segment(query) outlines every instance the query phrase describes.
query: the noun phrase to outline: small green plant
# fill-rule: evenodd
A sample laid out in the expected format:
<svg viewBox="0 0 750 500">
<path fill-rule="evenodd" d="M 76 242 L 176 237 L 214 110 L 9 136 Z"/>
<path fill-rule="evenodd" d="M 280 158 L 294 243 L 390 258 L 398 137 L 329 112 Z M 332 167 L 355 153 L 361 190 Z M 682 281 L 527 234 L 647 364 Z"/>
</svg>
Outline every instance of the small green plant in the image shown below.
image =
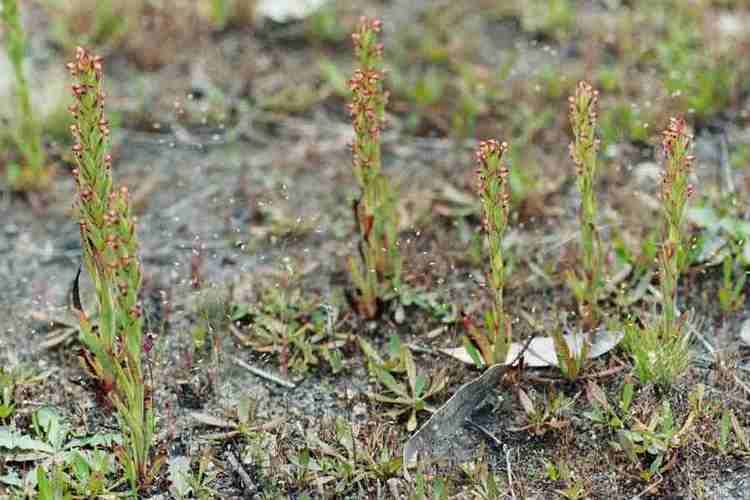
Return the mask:
<svg viewBox="0 0 750 500">
<path fill-rule="evenodd" d="M 576 21 L 576 9 L 575 2 L 568 0 L 532 0 L 528 1 L 514 2 L 517 7 L 521 25 L 524 31 L 542 34 L 554 39 L 562 39 L 568 36 Z"/>
<path fill-rule="evenodd" d="M 536 398 L 532 399 L 524 390 L 518 387 L 517 392 L 519 400 L 524 411 L 526 423 L 521 428 L 515 429 L 519 431 L 529 431 L 536 435 L 542 435 L 551 430 L 558 430 L 570 424 L 569 420 L 566 416 L 576 399 L 565 396 L 562 392 L 557 392 L 551 388 L 549 392 L 541 397 L 542 401 L 538 401 Z"/>
<path fill-rule="evenodd" d="M 572 381 L 577 379 L 581 374 L 585 368 L 588 362 L 591 345 L 590 337 L 586 336 L 582 339 L 581 347 L 577 352 L 571 349 L 564 337 L 562 330 L 559 326 L 551 330 L 550 335 L 553 339 L 554 347 L 559 367 L 561 372 L 567 379 Z"/>
<path fill-rule="evenodd" d="M 745 303 L 745 291 L 746 275 L 745 271 L 739 262 L 739 258 L 736 258 L 732 255 L 727 255 L 722 262 L 722 283 L 718 291 L 719 304 L 723 313 L 727 314 L 741 309 Z"/>
<path fill-rule="evenodd" d="M 425 476 L 424 472 L 418 471 L 415 475 L 414 482 L 409 485 L 410 490 L 408 494 L 408 500 L 447 500 L 451 497 L 449 484 L 442 478 L 435 478 L 430 481 Z"/>
<path fill-rule="evenodd" d="M 663 206 L 664 227 L 663 242 L 659 253 L 660 275 L 660 285 L 662 294 L 661 323 L 662 335 L 668 338 L 681 335 L 679 312 L 677 306 L 677 283 L 680 272 L 684 269 L 687 258 L 687 241 L 685 225 L 685 209 L 688 199 L 693 194 L 693 189 L 688 180 L 693 159 L 690 154 L 692 146 L 692 136 L 688 133 L 686 121 L 679 118 L 671 118 L 668 128 L 663 132 L 662 146 L 666 161 L 665 169 L 661 188 L 661 198 Z"/>
<path fill-rule="evenodd" d="M 675 7 L 664 18 L 666 22 L 666 35 L 656 44 L 654 53 L 666 91 L 681 101 L 686 109 L 691 109 L 699 119 L 704 119 L 726 108 L 742 84 L 739 76 L 742 72 L 735 69 L 737 62 L 732 60 L 732 54 L 725 50 L 696 51 L 695 48 L 707 43 L 700 25 L 703 21 L 680 3 L 674 3 Z"/>
<path fill-rule="evenodd" d="M 352 424 L 340 417 L 336 417 L 333 421 L 325 421 L 319 433 L 308 431 L 306 436 L 307 448 L 299 452 L 294 460 L 299 469 L 301 484 L 306 485 L 317 476 L 319 481 L 323 478 L 330 478 L 324 482 L 332 484 L 326 488 L 339 497 L 348 491 L 353 491 L 354 486 L 368 480 L 385 480 L 398 474 L 401 469 L 402 461 L 398 453 L 398 441 L 397 435 L 392 428 L 378 424 L 356 429 Z"/>
<path fill-rule="evenodd" d="M 400 286 L 401 258 L 398 243 L 399 218 L 396 204 L 398 198 L 388 179 L 381 171 L 381 157 L 380 134 L 385 122 L 385 107 L 389 96 L 383 88 L 382 45 L 376 40 L 381 28 L 381 21 L 362 18 L 357 30 L 352 36 L 359 65 L 349 82 L 352 98 L 349 110 L 356 136 L 352 145 L 353 171 L 361 191 L 359 198 L 354 203 L 355 222 L 359 233 L 359 260 L 354 257 L 349 258 L 349 271 L 356 290 L 356 305 L 359 313 L 369 319 L 374 318 L 378 312 L 378 304 L 398 292 Z"/>
<path fill-rule="evenodd" d="M 320 366 L 325 362 L 335 374 L 343 369 L 343 358 L 340 349 L 345 342 L 344 337 L 334 334 L 331 313 L 324 307 L 310 301 L 303 300 L 300 289 L 282 285 L 265 290 L 258 306 L 237 309 L 231 317 L 233 321 L 251 319 L 253 323 L 251 335 L 236 333 L 243 344 L 259 352 L 272 353 L 277 356 L 282 373 L 307 374 L 312 368 Z"/>
<path fill-rule="evenodd" d="M 214 28 L 221 31 L 231 24 L 237 25 L 246 24 L 250 24 L 255 15 L 256 0 L 210 0 L 208 15 L 210 21 Z"/>
<path fill-rule="evenodd" d="M 113 0 L 46 0 L 44 6 L 50 10 L 50 37 L 66 51 L 73 50 L 78 44 L 95 46 L 102 50 L 106 50 L 121 44 L 130 30 L 137 26 L 137 13 L 144 3 L 140 0 L 123 4 Z"/>
<path fill-rule="evenodd" d="M 571 271 L 568 276 L 568 280 L 578 302 L 583 325 L 589 329 L 595 327 L 599 320 L 598 301 L 603 285 L 602 272 L 603 260 L 601 256 L 601 244 L 597 228 L 596 176 L 597 170 L 597 155 L 599 148 L 599 141 L 596 137 L 596 131 L 598 92 L 587 82 L 580 81 L 577 86 L 574 96 L 569 97 L 569 115 L 574 138 L 569 147 L 571 157 L 575 163 L 578 187 L 581 194 L 580 222 L 583 277 L 578 277 Z"/>
<path fill-rule="evenodd" d="M 461 468 L 471 485 L 471 498 L 478 498 L 484 500 L 499 500 L 505 496 L 502 494 L 501 485 L 505 486 L 503 481 L 499 478 L 495 471 L 491 469 L 486 460 L 479 459 L 475 461 L 462 464 Z"/>
<path fill-rule="evenodd" d="M 468 317 L 464 322 L 469 335 L 464 341 L 467 350 L 478 366 L 488 366 L 506 361 L 511 341 L 511 322 L 504 311 L 503 295 L 506 279 L 505 259 L 503 245 L 503 237 L 508 225 L 510 216 L 510 203 L 509 170 L 503 157 L 508 150 L 508 143 L 492 140 L 488 140 L 480 143 L 476 154 L 478 178 L 478 191 L 481 199 L 483 224 L 489 249 L 490 270 L 487 277 L 488 284 L 493 294 L 493 301 L 490 309 L 485 312 L 483 333 Z"/>
<path fill-rule="evenodd" d="M 191 468 L 190 460 L 186 458 L 184 461 L 177 461 L 170 464 L 170 480 L 172 484 L 171 490 L 179 499 L 188 498 L 193 498 L 201 500 L 207 500 L 218 497 L 219 493 L 212 489 L 210 485 L 216 478 L 218 472 L 213 466 L 210 450 L 206 450 L 200 455 L 195 472 Z"/>
<path fill-rule="evenodd" d="M 633 417 L 633 423 L 629 429 L 624 429 L 617 432 L 617 442 L 612 443 L 614 448 L 625 453 L 633 465 L 640 470 L 640 477 L 645 481 L 649 481 L 666 467 L 672 454 L 684 445 L 689 436 L 689 432 L 693 425 L 695 414 L 691 412 L 680 427 L 675 421 L 669 402 L 665 400 L 660 408 L 654 412 L 646 425 Z M 645 458 L 648 466 L 643 468 Z"/>
<path fill-rule="evenodd" d="M 108 448 L 121 441 L 121 436 L 114 434 L 100 434 L 84 437 L 73 437 L 70 425 L 52 408 L 42 407 L 32 415 L 32 424 L 33 434 L 25 434 L 12 427 L 0 428 L 0 451 L 20 461 L 33 460 L 41 460 L 36 469 L 32 469 L 23 480 L 12 474 L 0 477 L 0 482 L 29 491 L 29 496 L 42 498 L 50 491 L 64 491 L 89 497 L 105 494 L 122 483 L 112 479 L 115 471 L 111 454 L 104 452 L 103 448 Z M 38 492 L 32 493 L 34 488 L 38 488 Z M 53 496 L 49 498 L 63 498 Z"/>
<path fill-rule="evenodd" d="M 593 381 L 589 381 L 586 391 L 587 398 L 592 405 L 592 410 L 584 414 L 595 423 L 605 425 L 616 431 L 624 428 L 629 419 L 629 412 L 633 400 L 634 384 L 627 379 L 623 386 L 619 402 L 616 406 L 611 404 L 608 400 L 606 395 L 599 385 Z"/>
<path fill-rule="evenodd" d="M 118 452 L 125 476 L 134 490 L 147 485 L 161 463 L 157 461 L 151 462 L 151 451 L 155 422 L 150 390 L 144 378 L 143 355 L 143 318 L 138 296 L 141 283 L 141 269 L 137 254 L 138 246 L 135 231 L 135 220 L 130 210 L 129 193 L 127 187 L 113 188 L 111 157 L 109 153 L 109 126 L 104 114 L 103 60 L 79 47 L 76 51 L 75 60 L 67 65 L 76 82 L 72 87 L 75 101 L 70 110 L 75 120 L 71 128 L 75 143 L 73 150 L 76 166 L 73 171 L 77 189 L 75 210 L 82 240 L 84 265 L 94 284 L 98 306 L 98 328 L 94 328 L 78 302 L 77 306 L 80 323 L 80 338 L 86 348 L 83 354 L 84 365 L 99 382 L 106 399 L 116 411 L 127 442 Z"/>
<path fill-rule="evenodd" d="M 386 411 L 385 415 L 391 418 L 398 418 L 408 413 L 407 430 L 411 432 L 417 428 L 417 416 L 418 412 L 433 410 L 427 405 L 427 400 L 446 389 L 448 380 L 446 372 L 442 370 L 430 380 L 428 376 L 418 374 L 414 360 L 410 350 L 404 344 L 399 344 L 399 359 L 406 372 L 407 383 L 400 382 L 393 375 L 399 368 L 395 366 L 391 369 L 383 363 L 374 362 L 371 366 L 377 381 L 388 391 L 384 393 L 368 393 L 369 397 L 375 401 L 396 407 L 395 409 Z"/>
<path fill-rule="evenodd" d="M 17 112 L 13 119 L 18 120 L 18 126 L 12 133 L 13 140 L 20 154 L 20 162 L 8 164 L 6 173 L 10 188 L 16 191 L 40 191 L 48 188 L 52 172 L 46 165 L 46 154 L 43 147 L 42 138 L 42 128 L 32 107 L 31 97 L 28 82 L 24 74 L 23 65 L 27 44 L 21 21 L 18 0 L 2 0 L 1 5 L 0 18 L 6 29 L 6 38 L 5 43 L 8 56 L 12 64 L 16 81 L 15 94 L 17 106 Z"/>
<path fill-rule="evenodd" d="M 564 482 L 565 488 L 556 491 L 563 498 L 571 500 L 585 498 L 586 491 L 582 480 L 575 475 L 563 458 L 553 462 L 544 461 L 547 478 L 553 481 L 559 481 Z"/>
<path fill-rule="evenodd" d="M 15 391 L 16 387 L 15 378 L 11 372 L 6 372 L 5 368 L 0 367 L 0 423 L 7 423 L 8 421 L 15 411 L 16 407 L 15 400 Z"/>
<path fill-rule="evenodd" d="M 735 414 L 732 410 L 725 409 L 722 414 L 722 418 L 720 424 L 720 433 L 718 443 L 718 449 L 723 454 L 729 453 L 730 451 L 739 452 L 745 455 L 750 454 L 750 439 Z M 736 442 L 734 446 L 730 446 L 729 437 L 734 434 Z"/>
</svg>

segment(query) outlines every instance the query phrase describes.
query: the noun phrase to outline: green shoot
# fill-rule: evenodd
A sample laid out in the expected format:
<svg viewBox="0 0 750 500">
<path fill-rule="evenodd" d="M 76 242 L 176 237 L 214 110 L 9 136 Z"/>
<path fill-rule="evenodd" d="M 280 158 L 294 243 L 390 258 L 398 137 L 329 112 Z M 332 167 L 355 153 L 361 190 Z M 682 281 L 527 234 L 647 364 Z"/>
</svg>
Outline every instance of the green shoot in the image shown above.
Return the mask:
<svg viewBox="0 0 750 500">
<path fill-rule="evenodd" d="M 143 362 L 143 319 L 138 297 L 141 281 L 141 267 L 137 256 L 138 246 L 135 231 L 135 219 L 130 211 L 129 192 L 126 187 L 113 189 L 111 158 L 109 151 L 109 126 L 104 114 L 103 60 L 78 47 L 75 61 L 66 65 L 77 82 L 72 86 L 75 102 L 70 108 L 74 121 L 71 130 L 75 143 L 73 150 L 76 166 L 73 171 L 77 189 L 75 208 L 84 251 L 83 263 L 95 286 L 98 306 L 98 327 L 94 328 L 87 314 L 79 306 L 80 337 L 87 350 L 82 354 L 85 367 L 100 383 L 103 392 L 116 411 L 126 439 L 125 445 L 117 453 L 126 477 L 134 490 L 147 485 L 154 468 L 160 463 L 150 463 L 155 420 L 150 390 L 144 379 Z"/>
<path fill-rule="evenodd" d="M 488 366 L 506 361 L 511 339 L 511 321 L 505 314 L 503 302 L 503 291 L 506 280 L 505 261 L 503 245 L 503 237 L 509 223 L 510 205 L 509 170 L 503 157 L 508 152 L 508 143 L 490 140 L 481 142 L 476 153 L 478 180 L 478 191 L 481 199 L 483 222 L 489 253 L 490 269 L 487 280 L 493 295 L 493 301 L 489 310 L 485 312 L 484 323 L 486 333 L 482 333 L 468 318 L 464 322 L 470 338 L 465 341 L 468 351 L 474 353 L 475 363 L 481 355 L 481 364 Z M 471 345 L 471 341 L 477 345 L 479 351 Z"/>
<path fill-rule="evenodd" d="M 385 122 L 385 107 L 389 96 L 383 89 L 382 46 L 376 39 L 382 25 L 379 21 L 362 18 L 357 31 L 352 36 L 359 65 L 349 83 L 352 99 L 349 110 L 356 136 L 352 145 L 353 171 L 361 191 L 360 197 L 354 202 L 354 216 L 360 238 L 359 249 L 360 260 L 349 258 L 349 269 L 352 280 L 357 290 L 357 310 L 363 316 L 371 320 L 378 314 L 378 304 L 386 299 L 400 288 L 401 260 L 398 244 L 398 232 L 399 220 L 396 203 L 397 196 L 388 179 L 381 171 L 381 157 L 380 134 Z"/>
<path fill-rule="evenodd" d="M 574 138 L 569 147 L 571 157 L 576 165 L 577 183 L 582 197 L 580 215 L 583 278 L 579 278 L 571 273 L 568 277 L 579 304 L 579 311 L 584 325 L 589 328 L 595 327 L 599 320 L 598 301 L 603 284 L 602 271 L 601 244 L 596 226 L 597 220 L 597 207 L 595 189 L 597 166 L 597 155 L 600 140 L 596 139 L 596 129 L 598 94 L 587 82 L 582 81 L 577 85 L 575 95 L 569 98 L 569 112 Z"/>
<path fill-rule="evenodd" d="M 6 29 L 6 49 L 13 68 L 16 84 L 15 90 L 17 107 L 17 113 L 15 118 L 19 121 L 19 125 L 12 133 L 13 140 L 20 154 L 20 164 L 10 164 L 7 169 L 7 177 L 10 188 L 16 191 L 41 191 L 48 188 L 52 171 L 46 165 L 46 154 L 43 147 L 41 125 L 37 119 L 32 106 L 29 86 L 23 70 L 23 62 L 27 46 L 26 38 L 22 26 L 18 0 L 2 0 L 0 14 L 0 18 Z"/>
</svg>

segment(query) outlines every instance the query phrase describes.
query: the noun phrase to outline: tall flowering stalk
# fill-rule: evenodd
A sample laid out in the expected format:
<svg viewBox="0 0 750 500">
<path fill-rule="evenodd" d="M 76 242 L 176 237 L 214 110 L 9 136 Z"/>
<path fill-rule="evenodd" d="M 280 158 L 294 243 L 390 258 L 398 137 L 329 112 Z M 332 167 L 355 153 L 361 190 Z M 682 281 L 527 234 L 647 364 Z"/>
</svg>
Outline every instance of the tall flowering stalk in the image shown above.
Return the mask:
<svg viewBox="0 0 750 500">
<path fill-rule="evenodd" d="M 143 377 L 143 318 L 137 295 L 141 284 L 141 268 L 137 255 L 138 245 L 135 229 L 135 219 L 130 210 L 129 193 L 126 187 L 114 188 L 109 144 L 110 128 L 104 114 L 103 61 L 80 47 L 76 50 L 75 61 L 66 65 L 77 82 L 72 85 L 75 103 L 69 108 L 75 120 L 70 128 L 75 142 L 73 149 L 76 166 L 73 171 L 77 189 L 75 210 L 79 223 L 85 268 L 94 283 L 98 301 L 98 320 L 95 328 L 85 311 L 79 310 L 81 339 L 87 350 L 82 355 L 85 366 L 98 380 L 108 400 L 116 410 L 120 424 L 126 437 L 126 445 L 118 454 L 126 475 L 134 489 L 148 482 L 151 450 L 155 423 L 150 390 Z"/>
<path fill-rule="evenodd" d="M 692 137 L 689 133 L 686 122 L 680 118 L 671 118 L 668 127 L 662 134 L 662 144 L 665 166 L 662 179 L 660 196 L 662 204 L 663 230 L 663 241 L 658 254 L 660 284 L 662 299 L 660 316 L 654 321 L 641 329 L 631 324 L 626 327 L 626 346 L 633 357 L 635 372 L 642 382 L 655 382 L 666 387 L 673 383 L 688 367 L 690 354 L 689 345 L 690 335 L 683 330 L 684 318 L 680 317 L 677 306 L 677 288 L 679 275 L 685 266 L 688 251 L 685 230 L 685 208 L 693 189 L 688 180 L 693 159 L 690 153 L 692 146 Z"/>
<path fill-rule="evenodd" d="M 511 339 L 511 324 L 504 311 L 503 294 L 505 283 L 505 262 L 502 245 L 503 237 L 509 223 L 510 207 L 509 170 L 503 157 L 508 152 L 508 143 L 493 140 L 488 140 L 480 143 L 476 153 L 477 169 L 477 189 L 481 199 L 483 223 L 490 254 L 490 269 L 486 279 L 493 294 L 492 307 L 485 313 L 484 324 L 486 333 L 482 334 L 469 320 L 465 321 L 470 337 L 478 347 L 481 355 L 481 363 L 475 349 L 466 341 L 467 351 L 472 354 L 475 363 L 488 365 L 505 362 Z"/>
<path fill-rule="evenodd" d="M 378 302 L 400 287 L 401 259 L 397 241 L 399 221 L 396 204 L 397 197 L 388 179 L 381 171 L 381 157 L 380 134 L 385 122 L 385 108 L 388 98 L 383 85 L 384 75 L 382 59 L 382 45 L 378 43 L 378 34 L 381 29 L 381 21 L 362 18 L 357 30 L 352 36 L 359 67 L 348 82 L 352 95 L 352 101 L 348 108 L 352 120 L 355 136 L 352 146 L 353 170 L 361 191 L 360 197 L 354 202 L 354 217 L 360 237 L 359 249 L 360 259 L 349 258 L 350 274 L 358 292 L 357 305 L 359 313 L 368 318 L 373 318 L 378 312 Z"/>
<path fill-rule="evenodd" d="M 602 264 L 600 240 L 596 227 L 597 207 L 595 188 L 599 142 L 595 135 L 597 113 L 598 93 L 588 82 L 582 81 L 577 86 L 574 96 L 569 97 L 569 115 L 574 137 L 569 147 L 570 155 L 576 166 L 577 182 L 582 197 L 580 214 L 581 242 L 583 265 L 583 275 L 582 280 L 571 274 L 569 278 L 579 304 L 579 310 L 584 324 L 590 327 L 595 326 L 599 318 L 597 303 L 602 285 Z"/>
<path fill-rule="evenodd" d="M 685 119 L 672 117 L 667 128 L 662 134 L 662 147 L 665 160 L 665 166 L 661 187 L 661 194 L 663 221 L 663 242 L 659 253 L 660 275 L 660 283 L 662 298 L 661 321 L 661 335 L 667 338 L 679 336 L 680 330 L 678 322 L 677 295 L 677 284 L 680 273 L 686 262 L 687 253 L 685 231 L 685 209 L 688 199 L 694 190 L 688 181 L 693 158 L 690 154 L 692 146 L 692 136 L 688 131 Z"/>
<path fill-rule="evenodd" d="M 9 165 L 7 172 L 7 176 L 10 187 L 17 191 L 35 191 L 47 189 L 51 176 L 51 171 L 46 165 L 46 155 L 43 147 L 41 126 L 32 108 L 29 86 L 23 70 L 23 62 L 27 46 L 26 39 L 21 22 L 18 0 L 1 0 L 0 5 L 0 17 L 6 29 L 6 49 L 13 68 L 16 83 L 15 94 L 18 111 L 17 119 L 20 123 L 13 133 L 13 139 L 21 156 L 21 165 Z"/>
</svg>

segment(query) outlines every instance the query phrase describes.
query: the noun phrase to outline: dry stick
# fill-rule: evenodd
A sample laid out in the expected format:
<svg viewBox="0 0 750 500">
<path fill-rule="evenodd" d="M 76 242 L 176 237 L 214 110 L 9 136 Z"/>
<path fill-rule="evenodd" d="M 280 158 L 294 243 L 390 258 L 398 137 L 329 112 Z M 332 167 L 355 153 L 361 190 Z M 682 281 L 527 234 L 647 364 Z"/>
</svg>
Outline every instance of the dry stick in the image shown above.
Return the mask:
<svg viewBox="0 0 750 500">
<path fill-rule="evenodd" d="M 643 496 L 649 493 L 657 487 L 662 481 L 663 483 L 663 476 L 660 475 L 657 481 L 652 484 L 648 486 L 642 491 L 638 494 L 636 496 L 632 497 L 632 500 L 639 500 L 643 498 Z"/>
<path fill-rule="evenodd" d="M 511 449 L 505 446 L 505 450 L 506 466 L 508 481 L 510 492 L 513 499 L 517 499 L 513 488 L 512 472 L 511 468 L 510 455 Z"/>
<path fill-rule="evenodd" d="M 257 491 L 257 488 L 250 477 L 247 472 L 231 450 L 225 453 L 230 464 L 240 478 L 245 488 L 244 493 L 246 497 Z"/>
<path fill-rule="evenodd" d="M 750 387 L 739 378 L 736 373 L 733 373 L 733 377 L 736 383 L 744 390 L 749 394 L 750 394 Z"/>
<path fill-rule="evenodd" d="M 464 420 L 473 427 L 478 430 L 493 442 L 496 446 L 501 447 L 502 443 L 498 438 L 487 429 L 474 421 L 469 417 Z"/>
<path fill-rule="evenodd" d="M 230 358 L 239 366 L 260 377 L 287 388 L 292 389 L 296 388 L 296 384 L 292 382 L 253 366 L 241 359 L 235 356 L 230 356 Z"/>
</svg>

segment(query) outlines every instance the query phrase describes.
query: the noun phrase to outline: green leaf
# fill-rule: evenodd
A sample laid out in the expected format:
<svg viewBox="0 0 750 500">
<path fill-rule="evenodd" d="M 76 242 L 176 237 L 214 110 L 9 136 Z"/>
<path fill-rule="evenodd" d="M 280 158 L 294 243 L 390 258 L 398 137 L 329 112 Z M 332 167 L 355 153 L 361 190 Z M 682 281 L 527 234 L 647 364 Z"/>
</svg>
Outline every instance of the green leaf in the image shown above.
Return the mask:
<svg viewBox="0 0 750 500">
<path fill-rule="evenodd" d="M 4 448 L 8 450 L 27 451 L 34 451 L 52 454 L 55 452 L 55 449 L 47 443 L 34 439 L 27 435 L 21 433 L 15 429 L 7 427 L 5 428 L 0 428 L 0 448 Z"/>
<path fill-rule="evenodd" d="M 373 362 L 380 365 L 385 364 L 382 358 L 374 347 L 370 343 L 360 336 L 359 335 L 358 341 L 360 348 L 367 358 Z"/>
<path fill-rule="evenodd" d="M 416 410 L 412 410 L 408 421 L 407 424 L 407 429 L 409 432 L 413 432 L 416 428 L 417 427 L 417 423 Z"/>
<path fill-rule="evenodd" d="M 468 338 L 464 336 L 463 339 L 463 345 L 466 351 L 469 355 L 477 368 L 484 368 L 486 365 L 479 351 Z"/>
<path fill-rule="evenodd" d="M 731 419 L 730 410 L 724 409 L 722 417 L 720 427 L 719 446 L 719 450 L 723 453 L 725 453 L 727 449 L 729 435 L 731 430 Z"/>
<path fill-rule="evenodd" d="M 402 358 L 406 371 L 409 384 L 411 389 L 411 393 L 413 397 L 418 397 L 421 392 L 417 390 L 417 386 L 419 382 L 416 371 L 416 366 L 412 355 L 408 348 L 403 348 L 401 352 Z"/>
<path fill-rule="evenodd" d="M 620 407 L 623 413 L 627 414 L 631 405 L 633 398 L 634 385 L 630 382 L 626 382 L 623 387 L 621 400 L 620 403 Z"/>
<path fill-rule="evenodd" d="M 422 397 L 427 382 L 425 377 L 422 375 L 417 375 L 416 380 L 414 387 L 414 397 L 418 399 Z"/>
<path fill-rule="evenodd" d="M 374 366 L 374 370 L 376 374 L 378 380 L 388 389 L 392 392 L 396 394 L 405 398 L 409 399 L 410 397 L 405 387 L 401 383 L 397 382 L 390 372 L 379 366 Z"/>
</svg>

